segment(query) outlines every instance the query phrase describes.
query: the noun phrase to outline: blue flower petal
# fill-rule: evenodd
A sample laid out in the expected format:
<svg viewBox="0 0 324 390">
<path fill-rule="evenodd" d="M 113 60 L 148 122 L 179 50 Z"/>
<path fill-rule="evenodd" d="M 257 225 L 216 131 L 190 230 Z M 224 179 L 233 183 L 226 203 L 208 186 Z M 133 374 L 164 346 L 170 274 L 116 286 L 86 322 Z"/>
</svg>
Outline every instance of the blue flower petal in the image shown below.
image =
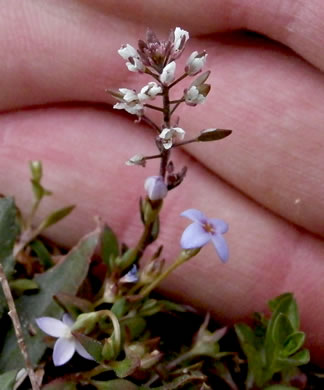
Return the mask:
<svg viewBox="0 0 324 390">
<path fill-rule="evenodd" d="M 215 231 L 216 232 L 222 234 L 226 233 L 228 230 L 228 224 L 224 221 L 220 219 L 208 219 L 208 222 L 214 227 Z"/>
<path fill-rule="evenodd" d="M 78 354 L 84 358 L 90 360 L 95 360 L 86 350 L 79 341 L 75 340 L 75 347 Z"/>
<path fill-rule="evenodd" d="M 180 215 L 190 219 L 195 222 L 199 222 L 199 223 L 203 224 L 207 219 L 204 214 L 200 211 L 196 209 L 188 209 L 186 210 L 180 214 Z"/>
<path fill-rule="evenodd" d="M 75 349 L 75 343 L 74 339 L 71 337 L 69 338 L 59 338 L 56 342 L 54 346 L 53 357 L 53 361 L 55 366 L 59 366 L 63 365 L 69 361 L 72 357 L 74 355 Z"/>
<path fill-rule="evenodd" d="M 44 332 L 49 335 L 53 337 L 61 337 L 65 335 L 69 330 L 69 327 L 61 321 L 57 319 L 50 317 L 40 317 L 35 319 L 37 326 Z"/>
<path fill-rule="evenodd" d="M 221 261 L 225 263 L 228 260 L 229 256 L 229 252 L 227 244 L 225 240 L 221 235 L 216 234 L 212 236 L 212 241 L 217 252 L 221 260 Z"/>
<path fill-rule="evenodd" d="M 203 228 L 201 224 L 197 223 L 193 223 L 187 227 L 183 233 L 180 242 L 182 248 L 185 249 L 190 249 L 199 248 L 203 246 L 212 238 L 211 234 L 206 232 Z"/>
</svg>

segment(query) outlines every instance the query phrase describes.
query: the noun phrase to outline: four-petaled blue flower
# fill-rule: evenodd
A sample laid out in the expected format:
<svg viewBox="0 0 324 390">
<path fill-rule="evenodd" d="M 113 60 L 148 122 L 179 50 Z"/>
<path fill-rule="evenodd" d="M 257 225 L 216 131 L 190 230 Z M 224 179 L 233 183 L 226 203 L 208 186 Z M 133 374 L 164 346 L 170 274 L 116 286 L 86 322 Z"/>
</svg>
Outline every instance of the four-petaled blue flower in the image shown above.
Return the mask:
<svg viewBox="0 0 324 390">
<path fill-rule="evenodd" d="M 54 346 L 53 357 L 53 361 L 55 366 L 60 366 L 66 363 L 71 359 L 75 352 L 75 351 L 84 358 L 90 360 L 94 360 L 92 356 L 88 353 L 78 340 L 73 336 L 71 331 L 74 324 L 73 320 L 66 312 L 63 316 L 62 321 L 51 317 L 40 317 L 35 320 L 39 328 L 44 332 L 49 335 L 53 337 L 58 338 Z"/>
<path fill-rule="evenodd" d="M 227 243 L 222 235 L 228 231 L 228 225 L 225 221 L 218 219 L 207 218 L 203 213 L 195 209 L 188 209 L 180 215 L 186 217 L 194 222 L 186 228 L 182 235 L 180 243 L 183 249 L 190 249 L 199 248 L 205 245 L 211 240 L 222 262 L 226 262 L 228 260 L 229 254 Z"/>
</svg>

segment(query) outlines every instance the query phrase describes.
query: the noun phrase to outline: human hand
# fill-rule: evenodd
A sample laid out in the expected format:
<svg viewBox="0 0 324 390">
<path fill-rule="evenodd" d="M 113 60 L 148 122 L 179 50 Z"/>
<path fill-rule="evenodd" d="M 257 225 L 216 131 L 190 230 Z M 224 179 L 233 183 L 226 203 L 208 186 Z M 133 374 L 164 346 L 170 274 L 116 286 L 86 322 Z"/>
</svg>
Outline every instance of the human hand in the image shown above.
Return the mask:
<svg viewBox="0 0 324 390">
<path fill-rule="evenodd" d="M 161 38 L 166 37 L 170 29 L 179 26 L 189 31 L 193 39 L 188 42 L 184 58 L 194 50 L 206 49 L 208 53 L 207 69 L 213 70 L 209 79 L 212 89 L 204 106 L 178 108 L 182 127 L 192 136 L 208 126 L 234 129 L 232 136 L 217 143 L 191 145 L 175 152 L 176 166 L 189 165 L 189 170 L 182 186 L 169 193 L 162 215 L 161 243 L 166 243 L 165 255 L 168 260 L 178 252 L 180 235 L 188 222 L 179 217 L 180 212 L 191 207 L 200 208 L 207 216 L 225 219 L 231 225 L 226 237 L 231 251 L 229 263 L 219 264 L 212 247 L 205 248 L 198 257 L 187 264 L 163 285 L 163 290 L 204 310 L 210 310 L 222 321 L 231 322 L 265 308 L 266 301 L 283 292 L 293 291 L 300 306 L 303 328 L 314 357 L 319 361 L 324 352 L 324 292 L 322 287 L 324 276 L 324 234 L 323 135 L 321 122 L 324 118 L 323 101 L 324 96 L 323 7 L 319 1 L 289 3 L 280 1 L 271 4 L 250 2 L 205 1 L 177 2 L 151 0 L 149 5 L 140 1 L 58 0 L 54 2 L 39 0 L 24 3 L 13 0 L 4 3 L 0 12 L 1 84 L 0 104 L 1 152 L 0 156 L 1 192 L 16 195 L 17 203 L 26 211 L 31 198 L 28 183 L 27 160 L 43 160 L 46 187 L 54 190 L 55 196 L 44 204 L 39 217 L 55 206 L 76 203 L 78 207 L 66 221 L 49 231 L 49 235 L 63 244 L 71 245 L 93 226 L 93 216 L 100 214 L 128 244 L 133 244 L 140 234 L 140 222 L 136 207 L 146 177 L 157 172 L 157 162 L 151 162 L 146 169 L 126 167 L 123 162 L 136 153 L 154 154 L 151 130 L 142 124 L 134 124 L 134 118 L 111 109 L 112 99 L 104 92 L 105 88 L 139 88 L 148 81 L 148 77 L 128 72 L 117 51 L 124 42 L 135 46 L 138 39 L 145 36 L 146 27 L 152 27 Z M 239 29 L 249 29 L 263 34 L 272 40 L 251 34 L 237 33 L 216 34 Z"/>
</svg>

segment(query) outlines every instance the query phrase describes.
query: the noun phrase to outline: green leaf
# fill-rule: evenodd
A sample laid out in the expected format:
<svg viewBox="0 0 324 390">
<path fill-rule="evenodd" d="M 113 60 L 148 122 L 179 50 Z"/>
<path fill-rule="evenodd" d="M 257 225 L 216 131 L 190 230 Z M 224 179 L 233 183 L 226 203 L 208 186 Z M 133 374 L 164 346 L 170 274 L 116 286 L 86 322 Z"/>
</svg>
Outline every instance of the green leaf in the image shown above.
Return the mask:
<svg viewBox="0 0 324 390">
<path fill-rule="evenodd" d="M 109 366 L 113 369 L 118 378 L 124 378 L 132 374 L 140 365 L 140 358 L 134 355 L 130 355 L 132 356 L 127 356 L 124 360 L 120 361 L 113 361 L 109 362 Z"/>
<path fill-rule="evenodd" d="M 180 376 L 176 378 L 170 383 L 164 384 L 163 386 L 155 387 L 154 390 L 174 390 L 182 388 L 184 385 L 198 382 L 199 383 L 203 382 L 207 379 L 206 378 L 201 372 L 197 372 L 197 373 L 193 372 L 193 373 Z"/>
<path fill-rule="evenodd" d="M 222 129 L 205 129 L 207 130 L 202 130 L 200 134 L 197 138 L 197 141 L 202 142 L 216 141 L 224 138 L 228 136 L 232 133 L 232 130 Z"/>
<path fill-rule="evenodd" d="M 290 321 L 286 315 L 282 313 L 279 313 L 277 317 L 275 319 L 273 323 L 272 331 L 272 335 L 273 343 L 281 349 L 283 347 L 284 343 L 286 340 L 294 331 Z"/>
<path fill-rule="evenodd" d="M 275 319 L 278 314 L 281 313 L 286 314 L 295 330 L 298 330 L 300 325 L 299 315 L 298 308 L 296 301 L 292 293 L 286 293 L 279 296 L 273 300 L 269 301 L 268 304 L 270 308 L 273 312 L 272 318 Z"/>
<path fill-rule="evenodd" d="M 102 351 L 103 347 L 102 343 L 92 338 L 80 333 L 76 332 L 72 332 L 73 334 L 78 340 L 86 350 L 94 359 L 95 361 L 100 362 L 102 359 Z"/>
<path fill-rule="evenodd" d="M 121 330 L 124 337 L 127 335 L 127 338 L 131 338 L 129 339 L 132 340 L 138 338 L 143 332 L 146 328 L 147 323 L 145 319 L 139 316 L 134 316 L 121 321 Z"/>
<path fill-rule="evenodd" d="M 37 283 L 33 280 L 27 279 L 17 279 L 10 282 L 10 288 L 16 297 L 17 296 L 21 296 L 24 292 L 29 291 L 35 291 L 39 289 L 39 287 Z"/>
<path fill-rule="evenodd" d="M 283 346 L 283 343 L 288 336 L 296 330 L 298 330 L 299 324 L 299 316 L 297 304 L 292 294 L 290 292 L 279 296 L 275 299 L 269 302 L 269 306 L 273 311 L 272 315 L 268 323 L 265 339 L 265 348 L 268 370 L 268 377 L 271 378 L 278 369 L 273 368 L 277 358 L 279 358 L 280 350 Z"/>
<path fill-rule="evenodd" d="M 16 369 L 17 370 L 12 370 L 4 373 L 0 375 L 0 389 L 3 390 L 12 390 L 16 381 L 16 378 L 18 370 Z"/>
<path fill-rule="evenodd" d="M 299 332 L 295 332 L 292 334 L 285 340 L 283 348 L 281 352 L 284 356 L 288 356 L 295 353 L 296 352 L 303 346 L 305 339 L 305 333 L 300 331 Z"/>
<path fill-rule="evenodd" d="M 75 207 L 75 205 L 71 205 L 55 211 L 45 218 L 42 222 L 40 226 L 40 230 L 42 231 L 47 228 L 55 224 L 67 216 L 72 212 Z"/>
<path fill-rule="evenodd" d="M 293 367 L 303 365 L 309 363 L 310 359 L 310 355 L 308 349 L 304 349 L 289 357 L 285 358 L 278 358 L 276 365 L 282 368 Z"/>
<path fill-rule="evenodd" d="M 239 323 L 234 325 L 235 330 L 237 335 L 242 349 L 246 356 L 248 360 L 248 371 L 247 382 L 251 383 L 255 382 L 260 388 L 264 383 L 264 368 L 266 364 L 264 355 L 264 351 L 263 346 L 260 346 L 254 333 L 252 329 L 247 325 L 243 323 Z"/>
<path fill-rule="evenodd" d="M 43 341 L 44 335 L 39 329 L 35 336 L 32 336 L 28 330 L 30 325 L 38 329 L 34 321 L 36 317 L 47 316 L 58 318 L 62 315 L 63 311 L 53 299 L 53 296 L 61 292 L 72 294 L 76 294 L 81 284 L 87 276 L 90 260 L 95 251 L 101 230 L 97 229 L 86 236 L 69 252 L 61 263 L 34 278 L 35 282 L 39 285 L 40 289 L 39 293 L 31 296 L 23 296 L 18 299 L 16 303 L 30 357 L 33 364 L 37 364 L 46 349 L 46 346 Z M 3 348 L 0 354 L 0 371 L 5 371 L 14 368 L 19 368 L 23 366 L 23 362 L 16 340 L 13 330 L 11 330 L 5 339 Z"/>
<path fill-rule="evenodd" d="M 98 390 L 137 390 L 138 386 L 127 380 L 123 379 L 113 379 L 115 380 L 105 381 L 92 381 L 91 384 L 93 384 L 97 389 Z"/>
<path fill-rule="evenodd" d="M 13 248 L 20 229 L 17 220 L 17 212 L 15 204 L 13 198 L 7 197 L 9 198 L 0 198 L 0 261 L 4 268 L 4 270 L 7 276 L 10 276 L 14 268 L 14 260 L 12 254 Z"/>
<path fill-rule="evenodd" d="M 40 262 L 44 267 L 46 270 L 54 265 L 54 262 L 53 262 L 50 254 L 43 242 L 37 239 L 33 241 L 29 244 L 29 245 L 36 254 Z"/>
<path fill-rule="evenodd" d="M 8 197 L 6 198 L 0 198 L 0 261 L 4 269 L 5 274 L 9 279 L 12 274 L 14 270 L 15 262 L 13 255 L 13 248 L 20 229 L 17 220 L 17 210 L 13 198 Z M 7 306 L 5 298 L 3 294 L 2 288 L 0 288 L 0 319 L 4 313 Z"/>
<path fill-rule="evenodd" d="M 117 317 L 118 318 L 122 318 L 120 317 L 124 316 L 129 309 L 130 305 L 126 298 L 124 297 L 122 297 L 117 299 L 111 308 L 111 310 Z"/>
<path fill-rule="evenodd" d="M 56 302 L 65 310 L 63 311 L 70 313 L 73 318 L 75 318 L 81 313 L 92 312 L 93 310 L 93 304 L 87 300 L 75 296 L 71 294 L 63 293 L 58 293 L 53 297 Z"/>
<path fill-rule="evenodd" d="M 110 271 L 112 270 L 112 266 L 111 262 L 118 256 L 119 256 L 119 249 L 118 240 L 116 236 L 113 231 L 112 231 L 108 225 L 105 225 L 102 232 L 100 240 L 101 251 L 101 255 L 103 260 L 105 264 L 109 267 Z"/>
</svg>

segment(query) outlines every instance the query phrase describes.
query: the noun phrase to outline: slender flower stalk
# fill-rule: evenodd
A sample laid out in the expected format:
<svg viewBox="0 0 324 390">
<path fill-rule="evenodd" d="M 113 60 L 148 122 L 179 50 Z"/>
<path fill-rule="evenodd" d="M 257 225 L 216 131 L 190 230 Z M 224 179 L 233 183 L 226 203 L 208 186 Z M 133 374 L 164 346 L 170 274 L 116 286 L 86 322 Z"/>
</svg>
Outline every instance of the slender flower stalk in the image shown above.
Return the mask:
<svg viewBox="0 0 324 390">
<path fill-rule="evenodd" d="M 8 281 L 3 268 L 2 264 L 0 264 L 0 281 L 9 309 L 9 315 L 13 323 L 14 330 L 16 335 L 18 345 L 24 360 L 27 371 L 31 384 L 33 390 L 38 390 L 40 389 L 28 352 L 25 342 L 20 321 L 14 301 Z"/>
<path fill-rule="evenodd" d="M 197 248 L 193 250 L 185 250 L 181 251 L 179 255 L 166 270 L 155 279 L 151 284 L 147 286 L 141 291 L 140 291 L 139 295 L 141 299 L 145 297 L 154 289 L 172 272 L 177 268 L 190 259 L 198 254 L 201 248 Z"/>
</svg>

